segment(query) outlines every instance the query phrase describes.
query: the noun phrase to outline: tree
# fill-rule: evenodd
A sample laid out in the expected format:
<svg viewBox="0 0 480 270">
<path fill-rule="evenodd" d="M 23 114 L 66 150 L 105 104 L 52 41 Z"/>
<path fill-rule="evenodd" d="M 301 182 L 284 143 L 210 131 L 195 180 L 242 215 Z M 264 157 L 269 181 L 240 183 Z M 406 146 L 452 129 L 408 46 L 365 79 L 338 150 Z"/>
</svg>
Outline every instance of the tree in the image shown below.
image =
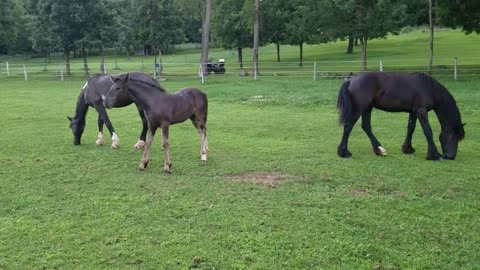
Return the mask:
<svg viewBox="0 0 480 270">
<path fill-rule="evenodd" d="M 144 48 L 151 51 L 155 56 L 155 63 L 157 63 L 157 54 L 159 50 L 165 53 L 174 52 L 174 45 L 184 42 L 183 25 L 182 17 L 179 15 L 179 11 L 172 0 L 144 0 L 139 4 L 140 6 L 136 14 L 136 18 L 138 18 L 137 32 L 136 37 L 144 44 Z"/>
<path fill-rule="evenodd" d="M 259 15 L 260 11 L 259 9 L 260 7 L 259 0 L 255 0 L 255 5 L 254 26 L 254 30 L 253 51 L 253 70 L 255 78 L 258 74 L 258 59 L 259 39 Z"/>
<path fill-rule="evenodd" d="M 246 0 L 222 0 L 214 7 L 212 25 L 212 29 L 214 33 L 215 39 L 224 49 L 231 49 L 236 48 L 238 53 L 238 59 L 240 67 L 240 74 L 244 75 L 245 73 L 243 65 L 243 48 L 248 47 L 252 47 L 253 35 L 252 31 L 253 5 L 249 6 Z"/>
<path fill-rule="evenodd" d="M 362 49 L 362 59 L 361 64 L 362 70 L 367 70 L 367 50 L 368 40 L 379 38 L 383 38 L 389 33 L 397 34 L 397 32 L 404 23 L 406 16 L 406 6 L 402 1 L 388 0 L 329 0 L 328 5 L 329 9 L 326 13 L 330 17 L 326 21 L 329 25 L 328 29 L 332 29 L 332 34 L 338 38 L 354 37 L 359 39 Z"/>
<path fill-rule="evenodd" d="M 17 27 L 15 16 L 15 3 L 11 0 L 2 0 L 0 3 L 0 54 L 5 54 L 9 52 L 14 46 L 17 36 Z"/>
<path fill-rule="evenodd" d="M 433 51 L 434 31 L 433 12 L 433 0 L 429 0 L 429 23 L 430 29 L 429 48 L 429 71 L 430 75 L 432 71 L 433 59 Z"/>
<path fill-rule="evenodd" d="M 287 35 L 286 34 L 286 24 L 288 17 L 287 8 L 287 4 L 286 0 L 271 0 L 269 1 L 261 1 L 260 3 L 261 11 L 260 9 L 261 19 L 261 32 L 262 40 L 276 45 L 277 62 L 281 62 L 280 53 L 280 45 L 286 42 Z"/>
<path fill-rule="evenodd" d="M 440 22 L 445 25 L 455 28 L 458 27 L 462 27 L 464 32 L 468 34 L 475 32 L 480 35 L 480 1 L 476 0 L 464 0 L 460 1 L 444 0 L 437 0 L 437 14 Z"/>
<path fill-rule="evenodd" d="M 59 48 L 64 52 L 66 69 L 67 74 L 71 74 L 70 65 L 70 52 L 76 48 L 75 42 L 82 38 L 84 25 L 84 21 L 80 19 L 85 11 L 83 7 L 84 0 L 38 0 L 32 2 L 33 8 L 29 9 L 33 12 L 34 17 L 33 28 L 34 35 L 33 36 L 33 43 L 43 49 L 47 48 L 49 50 L 53 48 Z"/>
<path fill-rule="evenodd" d="M 210 33 L 210 29 L 211 7 L 211 0 L 203 0 L 202 24 L 202 29 L 201 27 L 202 35 L 202 40 L 201 47 L 202 45 L 201 58 L 202 72 L 205 76 L 208 72 L 207 67 L 208 57 L 209 37 Z"/>
</svg>

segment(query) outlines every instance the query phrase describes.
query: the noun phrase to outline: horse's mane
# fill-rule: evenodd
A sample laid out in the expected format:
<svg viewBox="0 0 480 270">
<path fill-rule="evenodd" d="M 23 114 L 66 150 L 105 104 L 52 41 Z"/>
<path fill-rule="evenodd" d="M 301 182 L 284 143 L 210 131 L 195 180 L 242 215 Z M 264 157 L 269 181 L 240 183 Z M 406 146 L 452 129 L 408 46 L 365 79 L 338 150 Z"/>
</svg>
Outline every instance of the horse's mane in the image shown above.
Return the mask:
<svg viewBox="0 0 480 270">
<path fill-rule="evenodd" d="M 138 82 L 147 85 L 151 87 L 153 87 L 161 91 L 166 93 L 167 92 L 165 88 L 161 86 L 159 82 L 154 78 L 148 77 L 151 79 L 152 83 L 151 83 L 147 81 L 131 77 L 130 75 L 128 79 L 130 81 Z"/>
</svg>

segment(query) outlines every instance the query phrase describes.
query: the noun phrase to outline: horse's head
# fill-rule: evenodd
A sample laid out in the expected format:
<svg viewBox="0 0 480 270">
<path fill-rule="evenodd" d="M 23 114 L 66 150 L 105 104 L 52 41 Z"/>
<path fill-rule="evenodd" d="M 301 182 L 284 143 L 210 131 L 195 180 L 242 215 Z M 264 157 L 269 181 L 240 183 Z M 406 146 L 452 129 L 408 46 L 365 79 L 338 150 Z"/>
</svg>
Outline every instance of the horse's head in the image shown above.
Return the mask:
<svg viewBox="0 0 480 270">
<path fill-rule="evenodd" d="M 455 159 L 457 151 L 459 141 L 460 141 L 465 137 L 464 124 L 461 125 L 453 128 L 450 128 L 442 129 L 439 138 L 442 148 L 444 158 L 452 160 Z"/>
<path fill-rule="evenodd" d="M 102 95 L 102 97 L 103 103 L 106 108 L 112 108 L 114 104 L 118 102 L 116 101 L 122 98 L 122 96 L 128 95 L 127 91 L 128 89 L 127 82 L 129 78 L 129 73 L 125 73 L 127 74 L 122 74 L 118 75 L 110 76 L 110 78 L 113 84 L 109 90 L 106 95 Z"/>
<path fill-rule="evenodd" d="M 80 145 L 81 143 L 81 137 L 83 133 L 85 126 L 85 121 L 81 121 L 80 119 L 67 116 L 67 118 L 70 122 L 70 128 L 72 131 L 74 138 L 74 142 L 73 140 L 74 145 Z"/>
</svg>

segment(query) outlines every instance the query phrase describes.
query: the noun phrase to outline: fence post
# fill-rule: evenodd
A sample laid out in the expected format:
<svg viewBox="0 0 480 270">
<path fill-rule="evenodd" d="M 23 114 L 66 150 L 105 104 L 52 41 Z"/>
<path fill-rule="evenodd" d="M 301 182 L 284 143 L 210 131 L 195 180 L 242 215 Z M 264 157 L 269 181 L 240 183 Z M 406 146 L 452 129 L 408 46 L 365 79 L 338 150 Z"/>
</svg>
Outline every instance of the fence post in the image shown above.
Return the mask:
<svg viewBox="0 0 480 270">
<path fill-rule="evenodd" d="M 28 79 L 26 66 L 27 65 L 23 64 L 24 73 L 25 81 L 29 80 Z"/>
<path fill-rule="evenodd" d="M 380 60 L 380 72 L 383 72 L 383 60 Z"/>
<path fill-rule="evenodd" d="M 119 70 L 117 69 L 119 69 L 117 59 L 115 59 L 115 69 Z"/>
<path fill-rule="evenodd" d="M 9 67 L 9 63 L 7 61 L 6 63 L 6 67 L 7 77 L 11 76 L 10 75 Z"/>
<path fill-rule="evenodd" d="M 144 64 L 144 59 L 142 59 L 142 69 L 145 69 Z"/>
<path fill-rule="evenodd" d="M 156 80 L 156 63 L 154 63 L 153 68 L 153 76 Z M 143 61 L 142 62 L 143 64 Z"/>
<path fill-rule="evenodd" d="M 204 84 L 205 81 L 203 69 L 203 65 L 201 64 L 200 63 L 199 70 L 200 74 L 198 75 L 200 75 L 202 84 Z"/>
<path fill-rule="evenodd" d="M 60 65 L 60 73 L 61 81 L 64 81 L 63 68 L 61 63 Z"/>
<path fill-rule="evenodd" d="M 314 64 L 313 75 L 313 80 L 316 80 L 317 78 L 317 63 L 315 60 Z"/>
<path fill-rule="evenodd" d="M 456 56 L 454 59 L 454 80 L 457 81 L 457 69 L 458 61 Z"/>
</svg>

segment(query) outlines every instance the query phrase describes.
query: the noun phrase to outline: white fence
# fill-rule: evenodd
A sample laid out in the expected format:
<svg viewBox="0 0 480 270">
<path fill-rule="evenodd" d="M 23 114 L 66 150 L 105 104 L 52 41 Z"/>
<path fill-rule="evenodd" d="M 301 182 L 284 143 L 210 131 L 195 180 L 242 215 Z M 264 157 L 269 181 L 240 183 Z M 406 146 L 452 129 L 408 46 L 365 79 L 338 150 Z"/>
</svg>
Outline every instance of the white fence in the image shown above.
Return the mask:
<svg viewBox="0 0 480 270">
<path fill-rule="evenodd" d="M 203 78 L 199 63 L 188 63 L 166 62 L 156 67 L 151 61 L 147 62 L 143 60 L 135 59 L 127 62 L 106 62 L 103 67 L 104 72 L 112 74 L 131 71 L 142 71 L 156 77 L 175 79 L 181 79 L 202 80 L 202 82 L 215 81 L 225 79 L 229 80 L 236 79 L 249 79 L 273 77 L 278 78 L 308 78 L 315 80 L 322 78 L 334 78 L 343 77 L 351 73 L 360 73 L 361 61 L 325 61 L 303 62 L 301 66 L 299 62 L 259 62 L 258 76 L 253 76 L 253 62 L 244 62 L 242 70 L 237 62 L 225 63 L 226 74 L 211 74 Z M 0 66 L 0 80 L 35 80 L 39 79 L 54 80 L 62 80 L 80 78 L 85 78 L 102 70 L 99 63 L 89 63 L 88 75 L 86 74 L 82 62 L 71 62 L 69 74 L 64 63 L 42 63 L 28 62 L 20 64 L 16 63 L 2 62 Z M 435 59 L 432 74 L 437 77 L 444 77 L 454 79 L 480 77 L 480 59 L 458 59 Z M 428 72 L 428 59 L 383 60 L 368 60 L 368 71 L 418 72 Z"/>
</svg>

